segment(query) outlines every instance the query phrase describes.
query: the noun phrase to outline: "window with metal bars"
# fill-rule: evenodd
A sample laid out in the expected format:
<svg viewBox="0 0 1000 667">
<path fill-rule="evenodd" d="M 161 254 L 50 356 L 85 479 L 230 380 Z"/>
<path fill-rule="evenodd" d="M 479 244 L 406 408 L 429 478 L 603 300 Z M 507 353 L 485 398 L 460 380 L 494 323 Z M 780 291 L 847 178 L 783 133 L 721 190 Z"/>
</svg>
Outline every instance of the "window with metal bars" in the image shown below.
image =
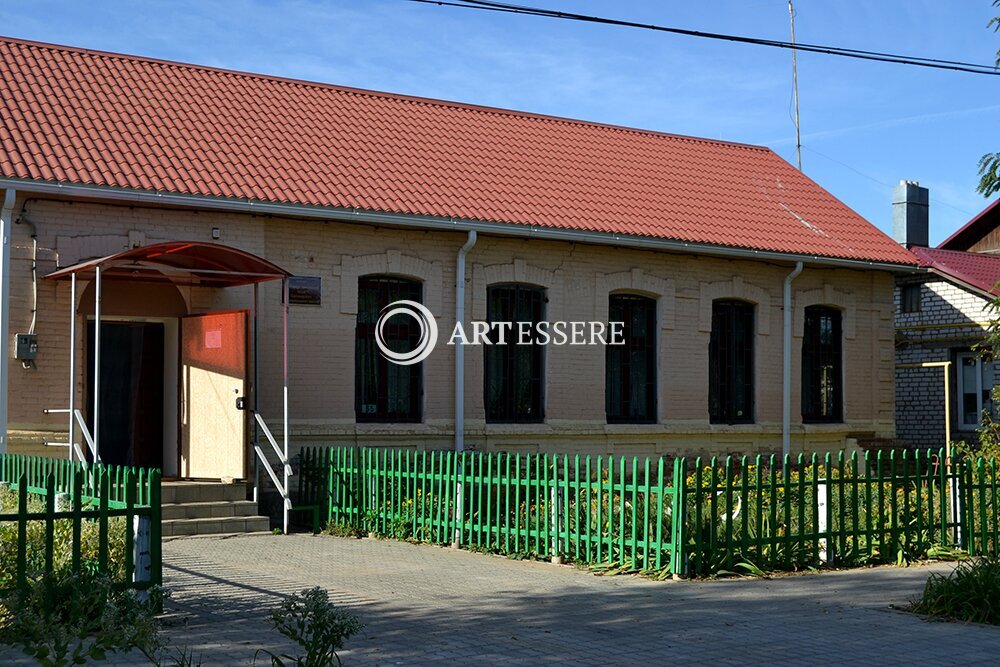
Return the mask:
<svg viewBox="0 0 1000 667">
<path fill-rule="evenodd" d="M 711 333 L 709 349 L 709 410 L 711 423 L 752 423 L 754 419 L 754 385 L 755 307 L 751 303 L 734 300 L 715 300 L 713 304 Z"/>
<path fill-rule="evenodd" d="M 532 333 L 545 316 L 545 292 L 543 288 L 518 284 L 490 285 L 487 290 L 487 318 L 491 327 L 489 337 L 493 344 L 484 346 L 485 359 L 484 390 L 487 421 L 497 423 L 535 423 L 544 421 L 544 348 L 533 333 L 530 343 L 522 344 L 517 341 L 518 322 L 532 322 Z M 497 322 L 511 322 L 514 326 L 504 334 L 505 344 L 498 344 L 501 334 L 491 326 Z"/>
<path fill-rule="evenodd" d="M 416 281 L 390 276 L 363 276 L 358 281 L 358 311 L 356 325 L 355 413 L 357 422 L 420 422 L 422 417 L 422 363 L 401 365 L 390 362 L 381 353 L 376 344 L 376 324 L 383 308 L 394 301 L 403 300 L 422 302 L 422 284 Z M 382 331 L 384 341 L 391 350 L 403 352 L 413 350 L 419 342 L 420 325 L 410 317 L 402 314 L 393 316 L 385 324 Z"/>
<path fill-rule="evenodd" d="M 611 294 L 609 298 L 609 322 L 623 322 L 623 345 L 606 345 L 606 413 L 608 423 L 653 423 L 656 419 L 657 360 L 656 355 L 656 301 L 652 298 L 628 294 Z"/>
<path fill-rule="evenodd" d="M 802 348 L 802 422 L 839 422 L 843 420 L 842 357 L 842 313 L 837 309 L 824 306 L 810 306 L 805 308 L 805 317 Z"/>
</svg>

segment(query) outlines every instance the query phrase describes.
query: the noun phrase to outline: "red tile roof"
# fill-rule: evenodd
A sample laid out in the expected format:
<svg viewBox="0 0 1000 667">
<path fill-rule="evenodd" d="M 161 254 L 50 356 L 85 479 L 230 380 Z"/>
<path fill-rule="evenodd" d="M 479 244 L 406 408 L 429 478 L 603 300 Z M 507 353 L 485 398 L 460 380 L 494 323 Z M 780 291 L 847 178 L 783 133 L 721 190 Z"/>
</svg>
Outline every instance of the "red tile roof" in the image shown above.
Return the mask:
<svg viewBox="0 0 1000 667">
<path fill-rule="evenodd" d="M 1000 280 L 1000 256 L 988 254 L 918 247 L 911 247 L 910 251 L 918 258 L 921 266 L 929 268 L 987 293 L 1000 294 L 997 284 Z"/>
<path fill-rule="evenodd" d="M 659 133 L 523 113 L 0 38 L 0 96 L 4 106 L 0 123 L 0 176 L 9 177 L 473 220 L 630 235 L 797 254 L 903 264 L 914 262 L 905 250 L 767 148 Z"/>
</svg>

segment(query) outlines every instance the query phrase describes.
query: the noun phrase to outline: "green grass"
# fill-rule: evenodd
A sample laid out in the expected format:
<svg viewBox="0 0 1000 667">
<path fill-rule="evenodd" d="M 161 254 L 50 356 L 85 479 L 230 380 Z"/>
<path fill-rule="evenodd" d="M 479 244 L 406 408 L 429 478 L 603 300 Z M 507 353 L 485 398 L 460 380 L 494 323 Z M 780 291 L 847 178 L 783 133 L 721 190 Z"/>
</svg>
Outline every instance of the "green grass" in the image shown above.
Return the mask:
<svg viewBox="0 0 1000 667">
<path fill-rule="evenodd" d="M 922 598 L 911 605 L 910 611 L 941 619 L 1000 625 L 1000 557 L 970 559 L 962 562 L 947 576 L 931 575 L 927 582 Z"/>
</svg>

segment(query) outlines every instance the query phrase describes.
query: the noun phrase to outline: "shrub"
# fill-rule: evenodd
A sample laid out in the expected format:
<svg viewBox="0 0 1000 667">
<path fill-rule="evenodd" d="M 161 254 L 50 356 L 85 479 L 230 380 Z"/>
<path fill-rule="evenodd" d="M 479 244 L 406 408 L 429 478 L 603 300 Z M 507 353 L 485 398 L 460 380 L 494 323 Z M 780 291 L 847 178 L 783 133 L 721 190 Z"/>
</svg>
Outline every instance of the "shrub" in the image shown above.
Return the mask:
<svg viewBox="0 0 1000 667">
<path fill-rule="evenodd" d="M 920 614 L 944 619 L 1000 625 L 1000 558 L 971 559 L 961 562 L 950 575 L 944 576 L 935 574 L 930 576 L 926 584 L 922 597 L 910 606 L 910 610 Z"/>
<path fill-rule="evenodd" d="M 85 664 L 106 659 L 108 653 L 123 652 L 138 648 L 148 655 L 155 653 L 161 646 L 155 615 L 161 593 L 155 590 L 144 599 L 133 591 L 116 591 L 108 578 L 85 573 L 73 574 L 56 573 L 31 579 L 25 591 L 10 593 L 0 603 L 0 643 L 21 646 L 24 652 L 45 667 Z"/>
<path fill-rule="evenodd" d="M 17 523 L 13 521 L 0 522 L 0 592 L 12 589 L 16 586 L 17 542 Z M 108 520 L 108 576 L 115 581 L 124 581 L 126 527 L 124 517 L 113 517 Z M 26 565 L 29 576 L 36 576 L 45 570 L 45 522 L 38 520 L 28 521 L 26 528 L 27 547 L 26 552 Z M 55 571 L 69 571 L 72 555 L 73 525 L 72 519 L 58 519 L 53 522 L 53 566 Z M 85 520 L 81 523 L 81 562 L 84 568 L 96 572 L 99 552 L 99 526 L 97 522 Z M 12 514 L 18 512 L 18 493 L 8 488 L 0 488 L 0 514 Z M 35 494 L 28 494 L 28 512 L 41 512 L 45 510 L 44 504 Z"/>
<path fill-rule="evenodd" d="M 326 667 L 333 664 L 342 664 L 337 652 L 348 638 L 360 631 L 363 626 L 353 614 L 337 607 L 329 600 L 328 592 L 318 586 L 287 597 L 269 617 L 278 632 L 299 644 L 306 651 L 304 656 L 277 655 L 265 650 L 271 659 L 272 667 L 284 667 L 289 664 L 298 667 Z"/>
</svg>

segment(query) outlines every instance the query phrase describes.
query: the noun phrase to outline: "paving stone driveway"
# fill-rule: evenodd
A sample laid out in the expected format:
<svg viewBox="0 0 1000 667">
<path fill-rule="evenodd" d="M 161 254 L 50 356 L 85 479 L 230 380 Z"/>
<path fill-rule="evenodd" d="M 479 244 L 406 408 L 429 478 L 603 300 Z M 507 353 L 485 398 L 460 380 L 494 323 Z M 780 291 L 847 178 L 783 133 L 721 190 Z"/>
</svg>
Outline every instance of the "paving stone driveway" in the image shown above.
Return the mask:
<svg viewBox="0 0 1000 667">
<path fill-rule="evenodd" d="M 930 622 L 887 608 L 890 603 L 905 603 L 919 592 L 930 571 L 947 572 L 948 564 L 903 569 L 887 568 L 775 579 L 702 582 L 654 582 L 634 577 L 600 577 L 566 566 L 524 562 L 425 545 L 301 535 L 288 536 L 245 536 L 180 538 L 165 542 L 165 579 L 172 590 L 170 640 L 176 646 L 187 646 L 208 665 L 248 665 L 256 648 L 291 649 L 266 623 L 266 613 L 287 593 L 318 584 L 326 587 L 334 599 L 355 610 L 367 626 L 342 654 L 346 665 L 437 664 L 441 663 L 527 665 L 562 663 L 581 665 L 696 664 L 799 664 L 855 661 L 867 664 L 996 664 L 1000 659 L 1000 628 Z M 135 657 L 119 664 L 146 664 Z"/>
</svg>

